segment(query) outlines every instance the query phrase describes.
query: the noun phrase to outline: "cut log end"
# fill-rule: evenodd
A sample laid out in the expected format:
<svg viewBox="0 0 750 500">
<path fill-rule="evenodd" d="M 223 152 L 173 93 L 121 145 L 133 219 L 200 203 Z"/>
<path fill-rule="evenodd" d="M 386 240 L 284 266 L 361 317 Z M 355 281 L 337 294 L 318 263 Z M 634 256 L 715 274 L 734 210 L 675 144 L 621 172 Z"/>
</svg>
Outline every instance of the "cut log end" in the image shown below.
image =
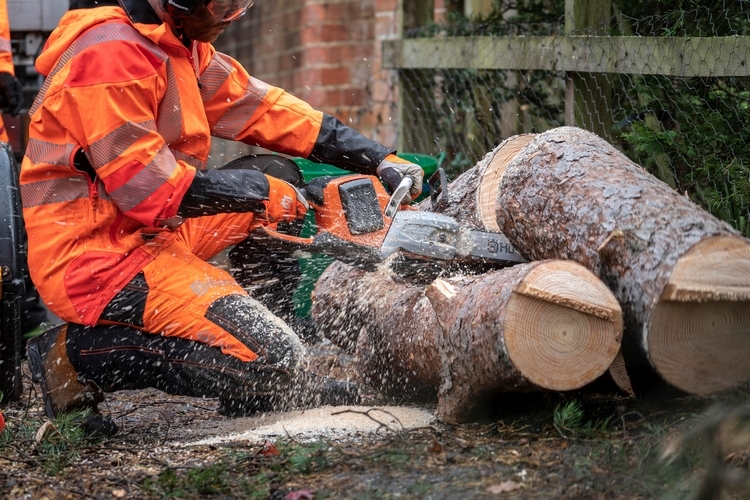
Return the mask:
<svg viewBox="0 0 750 500">
<path fill-rule="evenodd" d="M 596 379 L 608 369 L 618 353 L 623 330 L 622 312 L 617 301 L 608 288 L 584 267 L 570 261 L 548 261 L 537 266 L 515 289 L 509 301 L 505 324 L 505 342 L 509 358 L 515 367 L 531 382 L 543 388 L 554 390 L 571 390 L 580 388 Z"/>
<path fill-rule="evenodd" d="M 716 236 L 702 241 L 689 250 L 677 263 L 667 286 L 655 306 L 647 332 L 648 350 L 654 367 L 667 382 L 686 392 L 703 395 L 719 392 L 750 381 L 750 245 L 745 239 L 731 236 Z"/>
<path fill-rule="evenodd" d="M 478 216 L 486 230 L 494 232 L 501 232 L 496 219 L 496 208 L 498 192 L 506 167 L 525 146 L 534 138 L 534 134 L 526 134 L 512 137 L 506 140 L 498 149 L 483 173 L 480 185 L 477 190 L 477 206 Z"/>
</svg>

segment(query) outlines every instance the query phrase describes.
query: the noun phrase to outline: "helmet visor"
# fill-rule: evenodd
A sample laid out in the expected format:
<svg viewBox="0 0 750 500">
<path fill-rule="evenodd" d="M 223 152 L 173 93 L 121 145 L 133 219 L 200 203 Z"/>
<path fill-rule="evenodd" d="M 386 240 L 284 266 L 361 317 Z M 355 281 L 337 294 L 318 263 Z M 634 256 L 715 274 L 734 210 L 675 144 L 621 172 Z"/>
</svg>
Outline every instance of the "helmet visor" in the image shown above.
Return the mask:
<svg viewBox="0 0 750 500">
<path fill-rule="evenodd" d="M 207 4 L 207 8 L 214 18 L 221 21 L 233 21 L 244 15 L 247 10 L 253 5 L 254 0 L 212 0 Z"/>
</svg>

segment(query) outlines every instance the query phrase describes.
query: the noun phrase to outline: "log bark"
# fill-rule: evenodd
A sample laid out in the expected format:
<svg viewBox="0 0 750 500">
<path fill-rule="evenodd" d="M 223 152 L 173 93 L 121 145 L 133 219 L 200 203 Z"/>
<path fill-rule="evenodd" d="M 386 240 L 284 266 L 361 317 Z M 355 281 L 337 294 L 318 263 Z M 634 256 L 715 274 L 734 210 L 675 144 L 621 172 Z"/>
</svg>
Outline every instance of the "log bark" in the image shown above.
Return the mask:
<svg viewBox="0 0 750 500">
<path fill-rule="evenodd" d="M 685 391 L 697 394 L 715 393 L 750 381 L 750 241 L 638 166 L 604 140 L 576 127 L 562 127 L 536 135 L 518 136 L 505 141 L 468 172 L 451 183 L 450 201 L 442 211 L 478 228 L 502 232 L 524 256 L 532 260 L 569 259 L 578 262 L 605 281 L 622 306 L 625 322 L 624 355 L 632 378 L 647 365 L 669 383 Z"/>
<path fill-rule="evenodd" d="M 580 388 L 602 375 L 617 355 L 623 326 L 620 306 L 605 285 L 582 266 L 568 261 L 547 261 L 525 264 L 480 275 L 438 279 L 426 287 L 400 281 L 387 265 L 370 274 L 336 262 L 328 268 L 316 285 L 313 300 L 313 316 L 322 333 L 338 345 L 357 354 L 361 375 L 371 386 L 392 396 L 438 400 L 438 415 L 449 421 L 469 421 L 500 393 L 546 389 L 563 391 Z"/>
<path fill-rule="evenodd" d="M 313 292 L 312 316 L 318 326 L 318 332 L 349 353 L 356 355 L 358 373 L 366 384 L 390 396 L 411 401 L 434 401 L 439 384 L 440 360 L 437 348 L 437 334 L 440 329 L 437 317 L 422 287 L 396 281 L 389 266 L 380 266 L 376 272 L 366 272 L 336 261 L 327 268 L 316 284 Z"/>
<path fill-rule="evenodd" d="M 431 199 L 426 199 L 416 207 L 424 211 L 436 211 L 450 216 L 459 221 L 466 227 L 500 233 L 500 228 L 492 217 L 483 217 L 479 207 L 486 207 L 485 212 L 493 213 L 495 200 L 503 172 L 498 166 L 505 165 L 529 143 L 536 136 L 533 134 L 522 134 L 509 138 L 488 155 L 476 166 L 466 172 L 450 183 L 437 210 L 433 210 Z M 613 383 L 621 392 L 633 396 L 634 392 L 622 353 L 619 353 L 608 370 L 607 377 L 608 383 Z M 496 166 L 487 173 L 488 162 Z"/>
</svg>

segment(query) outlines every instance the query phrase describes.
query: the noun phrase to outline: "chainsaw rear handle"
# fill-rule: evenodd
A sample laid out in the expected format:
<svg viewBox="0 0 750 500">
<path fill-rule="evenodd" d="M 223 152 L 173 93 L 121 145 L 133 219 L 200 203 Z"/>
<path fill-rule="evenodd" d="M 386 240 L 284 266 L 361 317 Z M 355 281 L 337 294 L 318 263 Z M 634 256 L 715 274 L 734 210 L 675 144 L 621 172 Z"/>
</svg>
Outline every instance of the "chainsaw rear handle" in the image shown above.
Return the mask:
<svg viewBox="0 0 750 500">
<path fill-rule="evenodd" d="M 409 195 L 410 190 L 413 184 L 413 179 L 408 176 L 404 176 L 401 180 L 398 186 L 394 191 L 383 213 L 388 217 L 393 218 L 398 211 L 405 197 Z M 411 197 L 409 197 L 409 201 L 411 201 Z"/>
</svg>

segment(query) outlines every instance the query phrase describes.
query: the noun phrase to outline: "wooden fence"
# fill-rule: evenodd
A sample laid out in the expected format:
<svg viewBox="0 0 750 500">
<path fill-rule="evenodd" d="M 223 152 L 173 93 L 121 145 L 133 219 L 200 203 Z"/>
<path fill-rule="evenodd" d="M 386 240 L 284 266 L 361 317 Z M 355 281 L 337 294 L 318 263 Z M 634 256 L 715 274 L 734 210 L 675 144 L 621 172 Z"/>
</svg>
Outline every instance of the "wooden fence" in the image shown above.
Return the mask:
<svg viewBox="0 0 750 500">
<path fill-rule="evenodd" d="M 585 128 L 606 138 L 610 137 L 612 120 L 608 74 L 668 75 L 678 77 L 748 76 L 750 72 L 750 36 L 714 37 L 669 37 L 605 36 L 600 33 L 611 14 L 610 0 L 566 0 L 565 32 L 570 33 L 586 31 L 592 35 L 530 36 L 453 37 L 400 39 L 385 41 L 383 47 L 383 68 L 407 70 L 451 69 L 460 68 L 500 70 L 544 70 L 566 72 L 565 123 Z M 401 119 L 413 106 L 413 98 L 402 84 L 400 98 Z M 407 135 L 400 130 L 400 142 Z"/>
</svg>

